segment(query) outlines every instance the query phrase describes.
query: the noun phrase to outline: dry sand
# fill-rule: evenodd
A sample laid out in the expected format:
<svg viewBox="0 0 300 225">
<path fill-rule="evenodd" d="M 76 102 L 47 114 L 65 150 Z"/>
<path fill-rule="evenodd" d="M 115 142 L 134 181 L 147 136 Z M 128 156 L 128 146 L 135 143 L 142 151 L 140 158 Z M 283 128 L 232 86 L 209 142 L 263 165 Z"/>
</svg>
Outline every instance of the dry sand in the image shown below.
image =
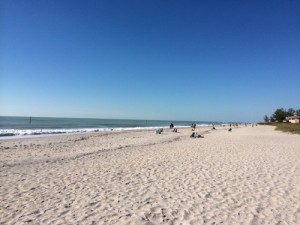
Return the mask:
<svg viewBox="0 0 300 225">
<path fill-rule="evenodd" d="M 180 133 L 166 132 L 159 135 L 149 131 L 46 137 L 4 140 L 0 140 L 0 224 L 150 224 L 278 224 L 300 224 L 300 136 L 277 132 L 270 126 L 236 128 L 231 132 L 219 127 L 204 134 L 204 138 L 193 139 L 189 137 L 191 129 L 179 130 Z M 203 134 L 205 128 L 196 130 Z"/>
</svg>

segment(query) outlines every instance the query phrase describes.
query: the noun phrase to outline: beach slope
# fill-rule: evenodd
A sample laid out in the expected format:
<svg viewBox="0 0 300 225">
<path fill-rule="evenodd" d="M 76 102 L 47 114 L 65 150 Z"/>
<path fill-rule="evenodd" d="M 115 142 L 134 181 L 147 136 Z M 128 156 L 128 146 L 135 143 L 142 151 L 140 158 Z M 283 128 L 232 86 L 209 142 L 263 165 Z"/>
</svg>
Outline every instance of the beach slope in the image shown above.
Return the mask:
<svg viewBox="0 0 300 225">
<path fill-rule="evenodd" d="M 114 132 L 106 134 L 65 135 L 61 136 L 19 139 L 0 140 L 0 224 L 156 224 L 281 224 L 300 224 L 300 136 L 280 132 L 269 126 L 234 128 L 231 133 L 222 127 L 197 129 L 198 133 L 204 134 L 204 138 L 190 138 L 191 129 L 182 129 L 177 133 L 166 131 L 159 135 L 152 131 L 126 132 Z"/>
</svg>

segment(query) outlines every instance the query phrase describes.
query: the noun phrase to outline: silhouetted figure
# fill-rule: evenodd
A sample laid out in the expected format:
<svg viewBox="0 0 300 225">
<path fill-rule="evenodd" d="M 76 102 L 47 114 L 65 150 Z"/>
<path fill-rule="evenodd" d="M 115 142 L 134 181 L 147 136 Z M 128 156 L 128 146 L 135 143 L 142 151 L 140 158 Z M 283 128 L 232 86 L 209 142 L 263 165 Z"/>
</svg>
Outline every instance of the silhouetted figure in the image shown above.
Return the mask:
<svg viewBox="0 0 300 225">
<path fill-rule="evenodd" d="M 199 134 L 198 136 L 197 132 L 193 132 L 190 136 L 192 138 L 205 138 L 203 136 Z"/>
</svg>

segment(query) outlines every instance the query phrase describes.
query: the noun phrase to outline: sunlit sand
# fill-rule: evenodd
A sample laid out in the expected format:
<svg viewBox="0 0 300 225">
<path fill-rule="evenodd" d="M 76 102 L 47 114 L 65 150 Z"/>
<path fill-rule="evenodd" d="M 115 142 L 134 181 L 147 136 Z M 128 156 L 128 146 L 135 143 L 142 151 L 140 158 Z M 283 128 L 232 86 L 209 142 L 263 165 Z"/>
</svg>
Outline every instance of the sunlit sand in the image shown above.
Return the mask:
<svg viewBox="0 0 300 225">
<path fill-rule="evenodd" d="M 0 140 L 0 224 L 231 224 L 300 224 L 300 136 L 274 131 L 274 127 L 266 126 L 251 127 L 233 128 L 232 132 L 228 132 L 226 127 L 216 127 L 216 131 L 209 128 L 197 128 L 198 134 L 203 134 L 204 138 L 190 138 L 191 129 L 179 129 L 177 134 L 167 130 L 158 135 L 153 131 L 119 132 L 104 134 L 69 135 L 23 139 Z"/>
</svg>

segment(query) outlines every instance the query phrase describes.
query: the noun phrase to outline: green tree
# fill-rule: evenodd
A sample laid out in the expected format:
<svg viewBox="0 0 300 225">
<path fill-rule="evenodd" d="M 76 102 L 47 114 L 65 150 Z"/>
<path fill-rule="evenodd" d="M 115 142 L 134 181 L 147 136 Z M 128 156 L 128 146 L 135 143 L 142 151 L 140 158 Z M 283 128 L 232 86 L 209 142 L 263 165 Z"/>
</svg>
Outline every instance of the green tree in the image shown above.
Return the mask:
<svg viewBox="0 0 300 225">
<path fill-rule="evenodd" d="M 293 108 L 289 108 L 286 113 L 286 116 L 294 116 L 295 112 L 296 112 Z"/>
<path fill-rule="evenodd" d="M 270 117 L 270 122 L 275 122 L 275 120 L 273 116 Z"/>
<path fill-rule="evenodd" d="M 300 116 L 300 109 L 299 109 L 294 112 L 297 114 L 295 115 Z"/>
<path fill-rule="evenodd" d="M 284 120 L 287 114 L 287 112 L 282 108 L 277 109 L 275 112 L 274 112 L 272 116 L 276 121 L 281 122 Z"/>
<path fill-rule="evenodd" d="M 267 122 L 269 122 L 270 119 L 269 118 L 266 114 L 264 117 L 264 121 Z"/>
</svg>

